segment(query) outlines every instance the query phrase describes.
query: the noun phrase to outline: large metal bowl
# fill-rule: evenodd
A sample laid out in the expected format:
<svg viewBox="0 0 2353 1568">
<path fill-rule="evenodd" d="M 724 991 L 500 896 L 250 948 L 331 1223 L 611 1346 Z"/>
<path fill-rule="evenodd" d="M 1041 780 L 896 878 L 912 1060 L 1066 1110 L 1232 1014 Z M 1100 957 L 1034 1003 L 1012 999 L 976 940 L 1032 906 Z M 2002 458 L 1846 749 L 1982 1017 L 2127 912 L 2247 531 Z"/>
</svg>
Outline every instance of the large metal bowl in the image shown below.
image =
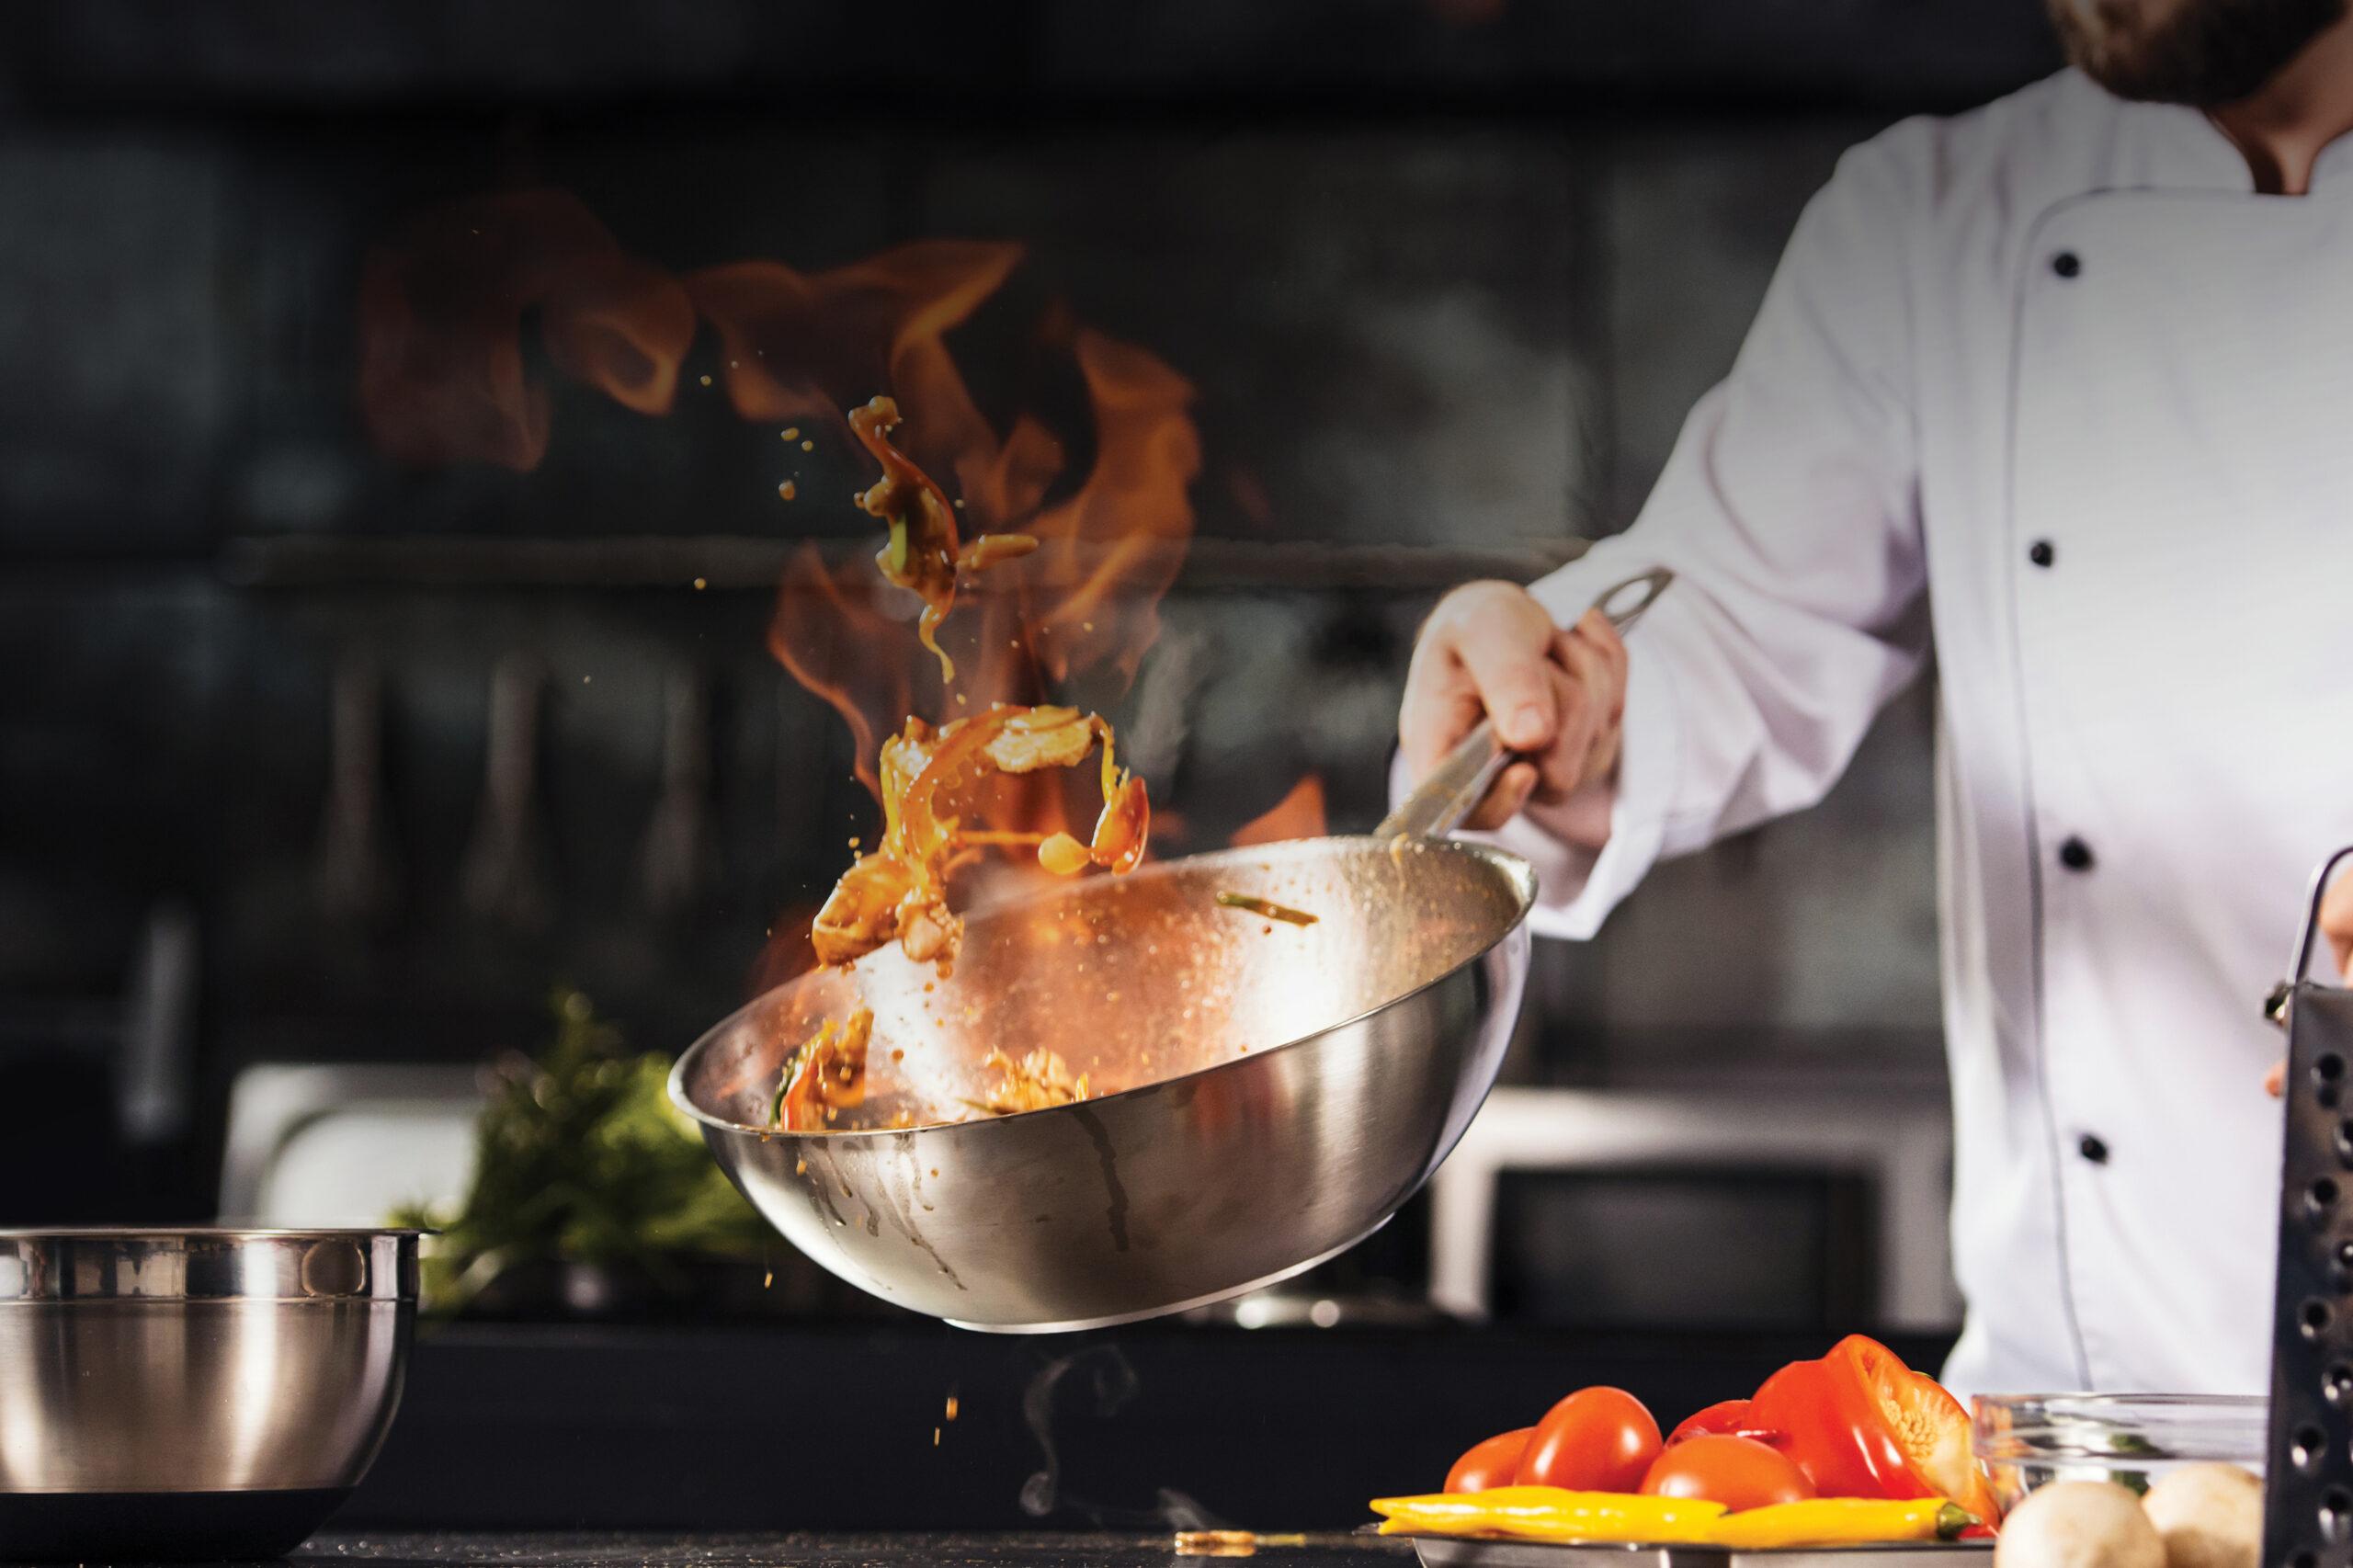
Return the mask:
<svg viewBox="0 0 2353 1568">
<path fill-rule="evenodd" d="M 1462 1134 L 1498 1072 L 1525 981 L 1533 870 L 1512 854 L 1457 841 L 1325 838 L 1185 858 L 1013 901 L 972 915 L 951 979 L 884 949 L 847 970 L 818 971 L 768 993 L 706 1034 L 679 1059 L 670 1087 L 733 1180 L 787 1238 L 824 1267 L 880 1297 L 968 1328 L 1034 1333 L 1100 1326 L 1196 1307 L 1283 1279 L 1347 1248 L 1379 1227 L 1429 1176 Z M 783 1062 L 823 1021 L 864 1005 L 876 1014 L 865 1121 L 963 1116 L 989 1084 L 988 1052 L 1050 1047 L 1089 1080 L 1094 1098 L 1055 1108 L 944 1124 L 792 1134 L 767 1126 Z M 1303 928 L 1217 903 L 1219 892 L 1256 895 L 1319 916 Z"/>
<path fill-rule="evenodd" d="M 397 1405 L 411 1342 L 417 1295 L 416 1233 L 404 1230 L 71 1229 L 0 1231 L 0 1559 L 222 1558 L 279 1554 L 310 1534 L 358 1482 L 376 1455 Z"/>
</svg>

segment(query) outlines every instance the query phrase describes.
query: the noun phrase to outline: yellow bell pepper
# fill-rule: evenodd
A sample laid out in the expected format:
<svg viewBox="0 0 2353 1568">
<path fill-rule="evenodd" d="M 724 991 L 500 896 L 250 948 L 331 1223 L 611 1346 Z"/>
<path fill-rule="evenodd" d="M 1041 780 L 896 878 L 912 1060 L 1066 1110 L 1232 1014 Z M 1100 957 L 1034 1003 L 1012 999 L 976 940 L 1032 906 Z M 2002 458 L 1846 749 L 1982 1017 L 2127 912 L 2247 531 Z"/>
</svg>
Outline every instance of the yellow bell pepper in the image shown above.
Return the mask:
<svg viewBox="0 0 2353 1568">
<path fill-rule="evenodd" d="M 1711 1540 L 1710 1529 L 1725 1513 L 1722 1504 L 1692 1499 L 1574 1491 L 1521 1484 L 1472 1494 L 1441 1494 L 1374 1500 L 1370 1506 L 1383 1517 L 1382 1534 L 1499 1535 L 1526 1540 L 1569 1542 L 1701 1543 Z"/>
<path fill-rule="evenodd" d="M 1977 1517 L 1945 1498 L 1887 1500 L 1854 1498 L 1822 1498 L 1772 1505 L 1726 1515 L 1715 1521 L 1708 1539 L 1711 1543 L 1736 1549 L 1768 1549 L 1905 1541 L 1952 1540 L 1980 1522 Z"/>
</svg>

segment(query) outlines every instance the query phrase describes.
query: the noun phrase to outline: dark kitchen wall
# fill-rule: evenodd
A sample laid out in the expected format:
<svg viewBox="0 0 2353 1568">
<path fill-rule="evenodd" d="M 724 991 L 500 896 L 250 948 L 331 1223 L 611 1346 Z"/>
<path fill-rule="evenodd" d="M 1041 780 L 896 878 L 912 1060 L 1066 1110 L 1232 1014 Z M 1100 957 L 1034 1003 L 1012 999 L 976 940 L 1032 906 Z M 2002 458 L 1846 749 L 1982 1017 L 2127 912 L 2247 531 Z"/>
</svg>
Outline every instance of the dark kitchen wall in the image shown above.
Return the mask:
<svg viewBox="0 0 2353 1568">
<path fill-rule="evenodd" d="M 1313 769 L 1342 828 L 1374 820 L 1411 632 L 1442 586 L 1474 575 L 1532 575 L 1632 517 L 1689 403 L 1727 365 L 1792 220 L 1844 146 L 1910 111 L 1960 108 L 2051 68 L 2031 0 L 1613 6 L 1511 1 L 822 8 L 758 4 L 171 4 L 84 0 L 0 16 L 0 1077 L 73 1106 L 55 1140 L 127 1139 L 126 1201 L 204 1212 L 227 1075 L 252 1059 L 466 1059 L 535 1037 L 550 984 L 585 985 L 646 1045 L 675 1049 L 743 997 L 770 926 L 811 907 L 871 817 L 841 723 L 778 669 L 762 644 L 787 549 L 814 538 L 847 554 L 868 532 L 845 498 L 865 471 L 835 443 L 801 457 L 699 384 L 721 353 L 706 330 L 666 419 L 554 379 L 548 456 L 536 470 L 407 467 L 375 451 L 355 409 L 357 283 L 369 248 L 435 202 L 530 184 L 570 188 L 635 253 L 675 271 L 756 256 L 821 269 L 923 236 L 1018 239 L 1025 263 L 955 344 L 983 400 L 1008 380 L 1024 324 L 1051 308 L 1157 352 L 1199 388 L 1198 543 L 1122 718 L 1185 846 L 1214 844 Z M 1827 808 L 1663 871 L 1590 949 L 1547 949 L 1519 1075 L 1594 1080 L 1806 1069 L 1937 1072 L 1927 695 L 1899 703 Z M 20 1165 L 0 1173 L 0 1219 L 63 1217 L 64 1200 Z"/>
</svg>

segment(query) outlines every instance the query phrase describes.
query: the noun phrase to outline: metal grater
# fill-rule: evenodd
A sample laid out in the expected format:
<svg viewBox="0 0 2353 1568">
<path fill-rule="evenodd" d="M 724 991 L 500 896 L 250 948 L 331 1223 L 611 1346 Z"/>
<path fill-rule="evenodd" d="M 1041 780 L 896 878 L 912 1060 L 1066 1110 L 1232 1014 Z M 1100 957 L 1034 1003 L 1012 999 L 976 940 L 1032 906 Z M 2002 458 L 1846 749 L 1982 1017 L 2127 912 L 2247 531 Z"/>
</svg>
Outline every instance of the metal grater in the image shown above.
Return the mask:
<svg viewBox="0 0 2353 1568">
<path fill-rule="evenodd" d="M 2353 1568 L 2353 991 L 2307 980 L 2316 947 L 2319 903 L 2338 866 L 2353 859 L 2350 846 L 2327 860 L 2315 879 L 2290 981 L 2274 993 L 2268 1011 L 2290 1029 L 2284 1101 L 2285 1131 L 2275 1305 L 2263 1554 L 2265 1568 Z"/>
</svg>

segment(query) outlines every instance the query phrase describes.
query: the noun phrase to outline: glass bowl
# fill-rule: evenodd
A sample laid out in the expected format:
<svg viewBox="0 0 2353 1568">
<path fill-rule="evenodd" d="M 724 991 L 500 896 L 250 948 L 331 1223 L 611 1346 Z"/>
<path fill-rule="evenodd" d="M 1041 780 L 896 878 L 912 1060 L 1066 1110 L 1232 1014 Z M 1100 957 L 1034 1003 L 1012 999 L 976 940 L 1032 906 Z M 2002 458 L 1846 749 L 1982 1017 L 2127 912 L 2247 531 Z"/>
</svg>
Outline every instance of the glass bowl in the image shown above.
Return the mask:
<svg viewBox="0 0 2353 1568">
<path fill-rule="evenodd" d="M 2180 1465 L 2213 1460 L 2238 1465 L 2261 1476 L 2266 1454 L 2268 1400 L 2259 1396 L 2150 1394 L 2040 1393 L 1977 1397 L 1973 1402 L 1973 1449 L 2006 1511 L 2035 1488 L 2056 1480 L 2109 1480 L 2143 1493 L 2157 1477 Z"/>
</svg>

